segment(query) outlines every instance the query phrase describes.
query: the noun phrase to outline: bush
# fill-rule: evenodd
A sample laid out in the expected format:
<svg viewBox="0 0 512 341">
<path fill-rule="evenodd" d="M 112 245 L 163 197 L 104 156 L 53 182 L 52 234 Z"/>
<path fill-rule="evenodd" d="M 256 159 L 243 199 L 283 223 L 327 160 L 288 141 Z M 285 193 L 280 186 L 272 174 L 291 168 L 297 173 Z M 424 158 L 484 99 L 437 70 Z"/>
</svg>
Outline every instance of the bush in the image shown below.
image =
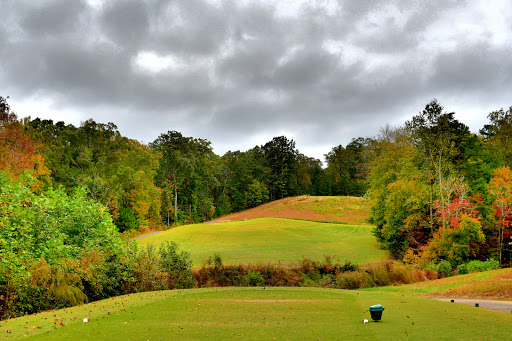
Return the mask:
<svg viewBox="0 0 512 341">
<path fill-rule="evenodd" d="M 174 242 L 166 242 L 159 247 L 160 264 L 161 270 L 167 274 L 168 278 L 167 285 L 169 289 L 175 289 L 192 288 L 196 284 L 193 277 L 192 264 L 189 253 L 185 251 L 178 253 L 178 245 Z"/>
<path fill-rule="evenodd" d="M 481 272 L 486 271 L 495 270 L 499 268 L 499 263 L 496 259 L 491 258 L 489 259 L 488 259 L 484 262 L 478 260 L 474 260 L 467 263 L 467 264 L 461 265 L 457 268 L 461 268 L 461 273 L 466 273 Z M 465 272 L 462 271 L 463 269 Z"/>
<path fill-rule="evenodd" d="M 500 266 L 499 261 L 492 258 L 485 260 L 484 265 L 485 271 L 496 270 L 500 268 Z"/>
<path fill-rule="evenodd" d="M 125 286 L 125 292 L 137 292 L 163 290 L 167 288 L 166 280 L 160 268 L 160 260 L 155 245 L 150 244 L 143 248 L 139 248 L 133 243 L 128 250 L 127 257 L 130 260 L 128 264 L 126 280 L 124 284 Z"/>
<path fill-rule="evenodd" d="M 306 273 L 302 273 L 300 274 L 302 278 L 302 283 L 299 284 L 302 286 L 318 286 L 318 284 L 322 277 L 319 270 L 315 269 L 316 270 L 311 270 Z"/>
<path fill-rule="evenodd" d="M 338 288 L 343 289 L 356 289 L 361 288 L 368 287 L 370 282 L 372 282 L 371 278 L 369 274 L 363 271 L 352 271 L 348 272 L 341 273 L 336 276 L 336 283 Z"/>
<path fill-rule="evenodd" d="M 354 264 L 349 261 L 345 261 L 345 263 L 341 266 L 340 270 L 343 272 L 353 271 L 357 271 L 359 268 L 360 267 L 356 264 Z"/>
<path fill-rule="evenodd" d="M 250 270 L 246 275 L 242 277 L 241 284 L 244 286 L 262 286 L 265 284 L 265 280 L 260 272 L 258 271 Z"/>
<path fill-rule="evenodd" d="M 444 277 L 448 277 L 452 275 L 453 269 L 450 263 L 451 262 L 445 261 L 447 260 L 443 260 L 438 264 L 437 271 L 437 272 L 442 274 Z"/>
<path fill-rule="evenodd" d="M 386 286 L 391 283 L 390 274 L 393 261 L 385 261 L 383 262 L 375 263 L 367 265 L 365 269 L 369 276 L 370 277 L 369 286 Z"/>
<path fill-rule="evenodd" d="M 462 275 L 464 274 L 468 274 L 467 264 L 462 263 L 464 264 L 459 264 L 457 267 L 458 273 Z"/>
<path fill-rule="evenodd" d="M 12 181 L 0 173 L 0 242 L 0 319 L 15 317 L 49 308 L 68 306 L 123 293 L 114 284 L 124 282 L 124 278 L 116 278 L 109 275 L 109 269 L 117 262 L 116 255 L 123 252 L 125 244 L 120 237 L 110 215 L 106 209 L 87 197 L 86 190 L 82 188 L 76 189 L 70 196 L 62 189 L 55 190 L 49 189 L 44 193 L 36 193 L 32 190 L 33 178 L 27 173 Z"/>
</svg>

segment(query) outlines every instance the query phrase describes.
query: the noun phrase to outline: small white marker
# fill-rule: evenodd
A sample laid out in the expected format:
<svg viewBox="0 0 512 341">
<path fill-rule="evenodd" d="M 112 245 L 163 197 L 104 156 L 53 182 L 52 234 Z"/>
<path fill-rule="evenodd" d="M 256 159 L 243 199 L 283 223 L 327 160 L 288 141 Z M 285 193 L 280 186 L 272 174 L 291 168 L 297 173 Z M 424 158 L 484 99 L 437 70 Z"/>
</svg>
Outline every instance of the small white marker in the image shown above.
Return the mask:
<svg viewBox="0 0 512 341">
<path fill-rule="evenodd" d="M 83 319 L 83 323 L 85 323 L 89 322 L 90 318 L 89 320 L 89 317 L 87 317 Z"/>
<path fill-rule="evenodd" d="M 364 318 L 363 323 L 368 323 L 369 322 L 366 318 L 365 320 Z"/>
</svg>

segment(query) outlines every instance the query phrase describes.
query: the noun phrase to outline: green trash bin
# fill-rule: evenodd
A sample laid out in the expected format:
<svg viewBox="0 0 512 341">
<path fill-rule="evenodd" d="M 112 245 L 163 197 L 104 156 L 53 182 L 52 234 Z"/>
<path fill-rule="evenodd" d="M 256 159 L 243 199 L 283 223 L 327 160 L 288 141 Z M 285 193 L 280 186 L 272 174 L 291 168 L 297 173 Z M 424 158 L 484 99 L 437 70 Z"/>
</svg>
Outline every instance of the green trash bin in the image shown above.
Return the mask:
<svg viewBox="0 0 512 341">
<path fill-rule="evenodd" d="M 371 314 L 371 318 L 375 321 L 377 321 L 381 320 L 382 314 L 382 313 L 384 310 L 384 309 L 381 304 L 377 304 L 369 307 L 369 309 Z"/>
</svg>

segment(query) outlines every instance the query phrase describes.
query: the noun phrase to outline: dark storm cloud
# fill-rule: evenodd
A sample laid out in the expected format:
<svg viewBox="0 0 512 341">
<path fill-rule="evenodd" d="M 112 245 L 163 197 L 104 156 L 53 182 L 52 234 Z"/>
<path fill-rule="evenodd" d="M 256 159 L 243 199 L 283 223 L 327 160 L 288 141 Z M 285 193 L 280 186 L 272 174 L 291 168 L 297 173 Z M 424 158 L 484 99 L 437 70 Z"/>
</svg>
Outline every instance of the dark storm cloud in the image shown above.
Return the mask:
<svg viewBox="0 0 512 341">
<path fill-rule="evenodd" d="M 297 90 L 301 91 L 305 88 L 309 88 L 317 86 L 325 79 L 325 75 L 331 72 L 335 73 L 339 65 L 339 59 L 323 50 L 311 49 L 308 51 L 301 51 L 287 62 L 282 64 L 276 71 L 274 75 L 277 84 L 284 88 L 298 88 Z"/>
<path fill-rule="evenodd" d="M 46 0 L 41 2 L 6 0 L 0 3 L 0 9 L 5 15 L 0 26 L 0 94 L 22 101 L 35 95 L 50 99 L 56 107 L 69 109 L 79 113 L 82 121 L 92 116 L 99 121 L 114 121 L 122 130 L 123 134 L 149 142 L 167 130 L 180 130 L 185 134 L 210 139 L 217 152 L 250 148 L 249 142 L 285 133 L 293 135 L 298 145 L 310 149 L 348 143 L 352 137 L 376 135 L 379 127 L 406 115 L 416 114 L 427 102 L 441 94 L 457 97 L 488 98 L 491 91 L 500 99 L 511 93 L 511 45 L 486 43 L 487 35 L 472 37 L 471 31 L 457 30 L 450 21 L 452 16 L 471 11 L 467 21 L 478 15 L 478 2 L 417 0 L 376 1 L 341 0 L 330 9 L 321 2 L 305 2 L 296 13 L 286 13 L 277 1 L 209 1 L 205 0 L 89 1 Z M 319 157 L 330 150 L 321 150 L 314 156 Z M 32 111 L 21 114 L 36 116 Z"/>
<path fill-rule="evenodd" d="M 486 92 L 493 91 L 502 91 L 508 89 L 512 90 L 512 60 L 510 56 L 512 53 L 512 45 L 508 48 L 499 48 L 493 47 L 486 43 L 479 43 L 466 46 L 462 46 L 454 53 L 443 53 L 438 55 L 434 63 L 434 73 L 432 79 L 432 83 L 437 85 L 438 89 L 446 92 L 461 91 L 466 91 L 477 92 L 485 90 Z M 482 85 L 485 85 L 485 89 L 482 89 Z"/>
<path fill-rule="evenodd" d="M 190 1 L 174 1 L 158 7 L 158 11 L 154 11 L 153 35 L 149 47 L 152 49 L 162 53 L 199 54 L 207 54 L 216 53 L 228 37 L 229 32 L 230 12 L 237 8 L 229 5 L 217 6 L 201 1 L 192 0 Z"/>
<path fill-rule="evenodd" d="M 111 1 L 107 2 L 100 19 L 101 26 L 108 37 L 112 39 L 118 46 L 129 49 L 138 48 L 141 44 L 147 40 L 149 31 L 149 21 L 147 5 L 143 2 L 135 0 L 129 1 Z"/>
<path fill-rule="evenodd" d="M 25 13 L 20 16 L 20 25 L 27 34 L 34 36 L 55 35 L 66 34 L 75 31 L 80 20 L 79 15 L 85 8 L 85 4 L 81 1 L 76 1 L 61 0 L 53 2 L 38 4 L 33 7 L 27 9 Z"/>
</svg>

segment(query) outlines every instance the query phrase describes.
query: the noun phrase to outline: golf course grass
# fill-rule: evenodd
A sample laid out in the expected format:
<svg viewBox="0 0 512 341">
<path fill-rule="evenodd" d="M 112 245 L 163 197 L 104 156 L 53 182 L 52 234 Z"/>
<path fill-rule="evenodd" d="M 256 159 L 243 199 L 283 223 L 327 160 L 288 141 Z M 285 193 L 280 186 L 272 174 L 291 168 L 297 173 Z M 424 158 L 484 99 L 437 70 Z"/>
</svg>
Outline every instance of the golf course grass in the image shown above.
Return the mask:
<svg viewBox="0 0 512 341">
<path fill-rule="evenodd" d="M 311 288 L 220 288 L 179 290 L 136 294 L 114 298 L 78 307 L 34 315 L 0 322 L 0 338 L 26 337 L 30 340 L 245 340 L 439 340 L 506 340 L 511 336 L 512 314 L 394 293 L 378 291 L 374 292 Z M 381 322 L 372 322 L 368 308 L 372 304 L 382 304 L 385 308 Z M 362 319 L 368 319 L 371 323 L 364 324 Z M 90 318 L 90 322 L 84 323 L 83 318 Z"/>
<path fill-rule="evenodd" d="M 371 225 L 352 225 L 314 222 L 303 220 L 275 218 L 259 218 L 241 221 L 225 222 L 210 224 L 199 224 L 182 226 L 151 236 L 138 240 L 139 245 L 160 244 L 166 241 L 174 241 L 178 243 L 181 249 L 190 252 L 195 269 L 200 267 L 204 261 L 215 253 L 221 254 L 224 264 L 255 263 L 274 263 L 279 261 L 283 263 L 296 263 L 305 257 L 315 260 L 323 260 L 325 255 L 333 256 L 343 262 L 347 260 L 359 264 L 374 262 L 388 258 L 387 252 L 380 249 L 375 238 L 371 233 Z"/>
</svg>

